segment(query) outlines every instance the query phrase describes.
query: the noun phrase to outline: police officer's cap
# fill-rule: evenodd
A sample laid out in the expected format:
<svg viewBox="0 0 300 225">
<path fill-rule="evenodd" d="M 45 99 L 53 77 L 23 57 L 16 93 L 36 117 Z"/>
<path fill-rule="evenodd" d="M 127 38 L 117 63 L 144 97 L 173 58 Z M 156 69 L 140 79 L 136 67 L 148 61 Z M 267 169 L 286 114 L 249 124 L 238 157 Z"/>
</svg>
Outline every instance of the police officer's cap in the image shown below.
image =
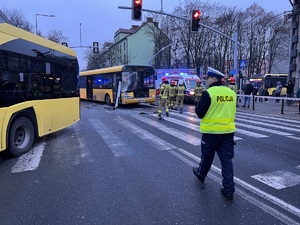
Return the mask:
<svg viewBox="0 0 300 225">
<path fill-rule="evenodd" d="M 218 78 L 222 79 L 220 78 L 224 78 L 224 74 L 217 70 L 210 67 L 208 67 L 208 70 L 207 75 L 210 76 Z"/>
</svg>

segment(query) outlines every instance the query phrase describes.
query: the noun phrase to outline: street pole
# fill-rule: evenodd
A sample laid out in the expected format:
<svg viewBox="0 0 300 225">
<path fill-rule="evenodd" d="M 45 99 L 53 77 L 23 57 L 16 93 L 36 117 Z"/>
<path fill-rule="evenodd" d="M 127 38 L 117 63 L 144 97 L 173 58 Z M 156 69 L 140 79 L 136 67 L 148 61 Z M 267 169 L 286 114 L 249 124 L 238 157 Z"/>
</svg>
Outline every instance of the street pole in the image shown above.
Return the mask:
<svg viewBox="0 0 300 225">
<path fill-rule="evenodd" d="M 153 57 L 149 60 L 148 65 L 150 65 L 151 61 L 161 52 L 172 45 L 174 44 L 172 43 L 168 45 L 159 50 Z"/>
<path fill-rule="evenodd" d="M 234 42 L 234 60 L 235 64 L 234 66 L 237 71 L 237 48 L 238 46 L 245 47 L 243 44 L 238 43 L 238 35 L 236 31 L 234 37 L 235 38 L 232 38 L 222 33 L 221 32 L 210 27 L 201 23 L 199 23 L 199 25 L 208 29 L 225 37 L 230 40 Z M 190 21 L 190 19 L 185 18 L 181 17 L 171 14 L 166 13 L 161 11 L 161 12 L 153 10 L 146 9 L 142 9 L 142 11 L 154 13 L 165 15 L 175 18 L 182 19 L 180 20 Z M 130 7 L 122 6 L 118 6 L 119 9 L 127 9 L 132 10 L 132 8 Z"/>
<path fill-rule="evenodd" d="M 57 17 L 54 15 L 40 14 L 35 14 L 36 26 L 36 34 L 38 34 L 38 19 L 37 21 L 38 16 L 51 17 Z"/>
</svg>

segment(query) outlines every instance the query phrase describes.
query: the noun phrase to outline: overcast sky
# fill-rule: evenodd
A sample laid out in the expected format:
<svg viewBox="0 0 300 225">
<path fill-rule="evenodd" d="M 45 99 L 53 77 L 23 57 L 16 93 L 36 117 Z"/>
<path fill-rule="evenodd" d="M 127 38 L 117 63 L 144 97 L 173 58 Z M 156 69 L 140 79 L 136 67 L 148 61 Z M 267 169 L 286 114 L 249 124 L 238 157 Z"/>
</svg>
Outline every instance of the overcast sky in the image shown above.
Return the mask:
<svg viewBox="0 0 300 225">
<path fill-rule="evenodd" d="M 22 9 L 26 17 L 35 29 L 36 23 L 36 14 L 56 15 L 53 17 L 37 16 L 38 29 L 46 36 L 51 29 L 62 30 L 64 35 L 69 37 L 69 46 L 80 46 L 81 43 L 84 46 L 90 46 L 95 41 L 102 43 L 106 41 L 112 41 L 114 37 L 114 33 L 120 28 L 129 28 L 134 24 L 140 25 L 139 22 L 131 21 L 131 10 L 118 9 L 118 6 L 131 6 L 131 0 L 63 0 L 59 1 L 55 0 L 1 0 L 0 9 L 5 8 L 11 9 L 12 8 Z M 252 3 L 256 2 L 266 10 L 280 13 L 291 10 L 291 6 L 288 0 L 213 0 L 216 2 L 230 6 L 237 6 L 243 9 L 249 7 Z M 162 1 L 163 5 L 163 10 L 167 13 L 171 13 L 175 6 L 180 5 L 180 0 L 143 0 L 143 8 L 160 11 Z M 84 53 L 87 50 L 83 48 L 75 48 L 78 57 L 81 71 L 86 67 L 86 63 L 83 59 Z"/>
</svg>

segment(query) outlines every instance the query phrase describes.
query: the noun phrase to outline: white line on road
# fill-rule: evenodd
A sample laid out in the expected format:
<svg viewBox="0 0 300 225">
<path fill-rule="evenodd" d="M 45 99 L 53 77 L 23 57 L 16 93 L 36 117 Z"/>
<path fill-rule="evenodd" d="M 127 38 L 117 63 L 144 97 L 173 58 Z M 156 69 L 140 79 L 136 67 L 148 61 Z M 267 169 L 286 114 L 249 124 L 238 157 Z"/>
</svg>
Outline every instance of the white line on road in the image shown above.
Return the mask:
<svg viewBox="0 0 300 225">
<path fill-rule="evenodd" d="M 192 121 L 192 123 L 188 122 L 180 121 L 182 120 L 175 119 L 171 117 L 165 117 L 165 120 L 169 121 L 176 124 L 180 125 L 184 127 L 187 127 L 193 130 L 198 131 L 199 131 L 199 123 L 200 119 L 192 118 L 189 119 L 189 121 Z M 269 136 L 261 134 L 254 132 L 244 130 L 237 128 L 236 131 L 236 133 L 238 133 L 249 136 L 249 137 L 260 138 L 264 138 L 269 137 Z M 175 116 L 177 117 L 186 118 L 186 116 L 181 114 L 179 114 Z M 234 141 L 243 139 L 237 136 L 234 136 Z M 193 124 L 194 121 L 195 123 L 198 122 L 198 125 Z M 153 116 L 155 115 L 150 114 Z"/>
<path fill-rule="evenodd" d="M 128 144 L 124 142 L 108 127 L 103 123 L 99 120 L 93 119 L 89 119 L 89 120 L 91 124 L 94 128 L 96 132 L 98 132 L 101 137 L 105 143 L 109 146 L 109 148 L 116 157 L 122 157 L 132 155 L 132 149 Z"/>
<path fill-rule="evenodd" d="M 152 126 L 173 136 L 186 142 L 196 146 L 200 146 L 201 145 L 200 140 L 200 138 L 186 133 L 173 128 L 171 128 L 163 124 L 163 120 L 162 120 L 159 122 L 155 121 L 145 117 L 146 116 L 136 116 L 134 118 L 139 120 Z"/>
<path fill-rule="evenodd" d="M 300 217 L 300 209 L 289 204 L 280 199 L 276 198 L 276 197 L 269 194 L 247 183 L 236 177 L 235 178 L 235 182 L 243 187 L 248 190 L 269 201 L 287 211 L 299 217 Z M 178 149 L 178 151 L 179 151 L 198 162 L 200 161 L 200 158 L 182 149 Z M 212 165 L 211 169 L 219 174 L 221 174 L 221 169 L 213 165 Z"/>
<path fill-rule="evenodd" d="M 37 144 L 33 147 L 33 149 L 21 156 L 19 158 L 17 162 L 12 169 L 11 173 L 17 173 L 22 172 L 35 170 L 39 165 L 45 146 L 46 143 L 44 141 Z"/>
</svg>

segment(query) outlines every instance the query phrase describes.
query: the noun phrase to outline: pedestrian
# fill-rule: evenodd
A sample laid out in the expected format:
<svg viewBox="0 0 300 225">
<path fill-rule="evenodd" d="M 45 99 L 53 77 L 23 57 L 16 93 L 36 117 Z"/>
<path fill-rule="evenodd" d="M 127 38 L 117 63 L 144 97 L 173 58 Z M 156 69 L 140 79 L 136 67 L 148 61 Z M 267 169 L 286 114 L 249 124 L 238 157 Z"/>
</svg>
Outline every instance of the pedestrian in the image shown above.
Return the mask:
<svg viewBox="0 0 300 225">
<path fill-rule="evenodd" d="M 199 101 L 202 94 L 205 89 L 201 84 L 202 83 L 200 79 L 198 79 L 196 83 L 196 87 L 194 89 L 195 94 L 193 95 L 195 96 L 194 101 L 195 106 L 197 106 L 198 102 Z"/>
<path fill-rule="evenodd" d="M 300 86 L 296 94 L 296 96 L 298 99 L 298 111 L 300 115 Z"/>
<path fill-rule="evenodd" d="M 265 101 L 265 102 L 269 102 L 268 101 L 269 92 L 268 89 L 264 88 L 264 95 L 266 96 Z"/>
<path fill-rule="evenodd" d="M 263 87 L 264 86 L 261 86 L 258 91 L 258 95 L 260 96 L 264 96 L 265 95 L 265 91 Z M 263 98 L 261 97 L 259 97 L 259 103 L 263 103 Z"/>
<path fill-rule="evenodd" d="M 178 113 L 182 114 L 183 112 L 183 105 L 185 93 L 185 88 L 183 84 L 183 80 L 181 78 L 178 82 L 178 87 L 177 87 L 175 92 L 176 94 L 176 103 L 174 108 L 177 110 L 178 106 L 180 107 L 180 112 Z"/>
<path fill-rule="evenodd" d="M 279 98 L 281 93 L 282 87 L 282 86 L 281 82 L 278 82 L 277 84 L 275 93 L 275 97 L 277 97 L 275 101 L 275 103 L 280 103 L 280 99 Z"/>
<path fill-rule="evenodd" d="M 290 79 L 286 85 L 286 90 L 287 96 L 288 98 L 293 98 L 293 94 L 294 84 Z M 291 105 L 291 100 L 289 99 L 287 101 L 287 105 Z"/>
<path fill-rule="evenodd" d="M 176 98 L 175 94 L 176 88 L 176 84 L 175 80 L 171 80 L 171 84 L 169 88 L 168 104 L 169 109 L 172 109 L 174 107 Z"/>
<path fill-rule="evenodd" d="M 216 151 L 218 155 L 222 166 L 222 176 L 223 176 L 221 192 L 226 199 L 232 200 L 235 189 L 233 166 L 232 160 L 234 156 L 234 133 L 236 129 L 235 125 L 236 105 L 236 93 L 222 84 L 222 80 L 224 74 L 212 68 L 208 67 L 207 77 L 206 84 L 207 82 L 208 90 L 204 91 L 195 111 L 198 117 L 201 118 L 200 125 L 200 132 L 202 133 L 201 146 L 201 160 L 198 167 L 193 167 L 193 172 L 200 182 L 200 187 L 201 189 L 205 188 L 205 179 L 211 167 L 214 157 Z"/>
<path fill-rule="evenodd" d="M 252 85 L 249 81 L 246 81 L 246 85 L 244 89 L 244 103 L 242 107 L 246 107 L 246 104 L 249 109 L 250 106 L 250 96 L 253 92 L 253 88 L 254 89 Z"/>
<path fill-rule="evenodd" d="M 158 113 L 158 117 L 160 121 L 162 118 L 162 108 L 164 108 L 167 118 L 169 115 L 168 102 L 169 88 L 169 84 L 168 80 L 164 77 L 162 79 L 162 85 L 160 86 L 159 95 L 160 101 L 159 99 Z"/>
<path fill-rule="evenodd" d="M 229 81 L 229 83 L 228 87 L 232 90 L 237 94 L 238 88 L 236 84 L 235 83 L 235 78 L 234 77 L 230 77 L 228 81 Z M 238 102 L 238 98 L 237 96 L 236 107 L 239 107 Z"/>
</svg>

